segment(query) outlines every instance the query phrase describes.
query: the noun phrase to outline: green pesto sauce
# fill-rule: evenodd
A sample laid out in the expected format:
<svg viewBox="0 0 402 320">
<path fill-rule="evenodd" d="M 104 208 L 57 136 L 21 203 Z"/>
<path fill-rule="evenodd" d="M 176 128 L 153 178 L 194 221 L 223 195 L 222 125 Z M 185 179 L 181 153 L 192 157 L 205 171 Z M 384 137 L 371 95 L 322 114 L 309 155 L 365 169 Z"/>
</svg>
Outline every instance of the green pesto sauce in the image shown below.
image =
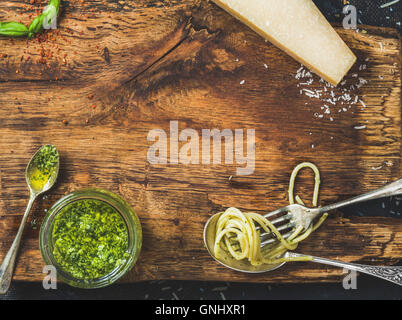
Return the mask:
<svg viewBox="0 0 402 320">
<path fill-rule="evenodd" d="M 55 220 L 52 236 L 54 245 L 53 254 L 55 259 L 65 272 L 71 274 L 74 278 L 87 280 L 99 278 L 108 274 L 121 265 L 129 258 L 128 247 L 128 231 L 125 222 L 120 214 L 113 207 L 102 201 L 92 199 L 76 200 L 61 210 Z"/>
<path fill-rule="evenodd" d="M 47 145 L 42 147 L 37 155 L 35 156 L 32 167 L 30 169 L 29 174 L 30 182 L 34 189 L 38 190 L 42 190 L 46 184 L 47 184 L 57 167 L 59 156 L 57 149 L 51 145 Z"/>
</svg>

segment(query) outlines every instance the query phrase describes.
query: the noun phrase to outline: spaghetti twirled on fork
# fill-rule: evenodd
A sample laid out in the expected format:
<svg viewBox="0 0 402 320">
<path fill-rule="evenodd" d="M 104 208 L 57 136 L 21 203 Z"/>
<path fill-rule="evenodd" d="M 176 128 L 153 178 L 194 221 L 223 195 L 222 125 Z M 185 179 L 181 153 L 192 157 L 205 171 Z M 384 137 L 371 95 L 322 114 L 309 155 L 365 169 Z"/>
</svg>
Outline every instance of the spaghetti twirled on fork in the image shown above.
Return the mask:
<svg viewBox="0 0 402 320">
<path fill-rule="evenodd" d="M 259 214 L 251 212 L 244 213 L 235 208 L 230 208 L 221 214 L 217 223 L 214 250 L 215 257 L 219 259 L 223 250 L 229 252 L 231 256 L 237 260 L 247 259 L 252 265 L 257 266 L 263 264 L 277 264 L 286 261 L 292 261 L 309 260 L 309 258 L 289 258 L 283 257 L 284 253 L 289 250 L 295 250 L 300 242 L 305 239 L 322 224 L 327 217 L 326 213 L 322 215 L 318 222 L 304 231 L 302 226 L 294 229 L 291 235 L 285 239 L 273 224 L 263 216 Z M 289 186 L 289 198 L 290 204 L 298 203 L 304 205 L 303 201 L 298 196 L 294 197 L 294 186 L 297 175 L 300 170 L 307 167 L 313 169 L 315 176 L 315 184 L 313 198 L 313 206 L 316 207 L 318 203 L 318 197 L 320 182 L 320 176 L 318 168 L 314 164 L 307 162 L 303 162 L 294 169 L 291 176 Z M 261 248 L 260 231 L 256 226 L 260 226 L 265 232 L 274 234 L 278 241 L 271 245 Z"/>
</svg>

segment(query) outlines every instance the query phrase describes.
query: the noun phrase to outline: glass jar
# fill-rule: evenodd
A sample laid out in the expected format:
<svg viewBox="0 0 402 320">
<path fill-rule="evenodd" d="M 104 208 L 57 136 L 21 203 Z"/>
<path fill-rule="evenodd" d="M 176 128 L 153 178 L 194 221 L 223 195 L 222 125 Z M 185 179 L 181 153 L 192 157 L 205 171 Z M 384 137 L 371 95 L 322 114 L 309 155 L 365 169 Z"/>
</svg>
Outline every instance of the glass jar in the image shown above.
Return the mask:
<svg viewBox="0 0 402 320">
<path fill-rule="evenodd" d="M 40 249 L 46 265 L 53 265 L 57 271 L 57 278 L 72 286 L 82 288 L 99 288 L 107 286 L 115 282 L 129 272 L 135 264 L 141 251 L 142 241 L 142 231 L 140 222 L 137 216 L 129 204 L 119 196 L 111 192 L 96 188 L 90 188 L 77 191 L 69 194 L 56 202 L 48 212 L 45 217 L 41 227 L 39 241 Z M 114 208 L 121 215 L 125 222 L 128 233 L 128 249 L 129 257 L 120 265 L 107 275 L 94 279 L 79 279 L 75 278 L 61 267 L 56 260 L 53 255 L 54 242 L 52 236 L 55 219 L 62 210 L 68 205 L 79 200 L 95 200 L 102 201 Z"/>
</svg>

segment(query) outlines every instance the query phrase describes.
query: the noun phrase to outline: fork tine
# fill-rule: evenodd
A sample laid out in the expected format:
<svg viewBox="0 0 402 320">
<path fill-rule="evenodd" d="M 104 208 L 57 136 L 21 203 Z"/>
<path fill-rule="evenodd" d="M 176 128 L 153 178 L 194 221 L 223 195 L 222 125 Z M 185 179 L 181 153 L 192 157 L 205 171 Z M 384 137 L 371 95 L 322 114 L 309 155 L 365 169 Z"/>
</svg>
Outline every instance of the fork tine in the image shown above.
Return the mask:
<svg viewBox="0 0 402 320">
<path fill-rule="evenodd" d="M 263 247 L 267 245 L 275 242 L 279 240 L 276 238 L 271 238 L 267 240 L 261 242 L 261 247 Z M 283 235 L 281 236 L 286 239 L 287 238 L 291 235 L 292 235 L 293 231 L 291 231 Z"/>
<path fill-rule="evenodd" d="M 263 216 L 267 219 L 274 216 L 284 212 L 288 212 L 288 206 L 286 206 L 271 212 Z M 283 222 L 292 218 L 292 215 L 288 213 L 288 214 L 282 216 L 278 218 L 271 221 L 273 225 Z M 277 227 L 278 231 L 282 231 L 290 228 L 294 226 L 295 225 L 291 223 L 293 222 L 289 222 L 289 223 L 283 226 Z M 264 232 L 259 236 L 261 237 L 269 235 L 272 235 L 272 233 L 268 233 Z M 256 228 L 258 230 L 262 230 L 261 225 Z M 236 238 L 236 236 L 233 236 L 229 238 L 230 240 Z M 273 239 L 276 240 L 276 237 Z"/>
<path fill-rule="evenodd" d="M 263 241 L 261 241 L 261 247 L 263 247 L 267 245 L 275 242 L 278 241 L 277 238 L 270 238 L 270 239 Z M 286 239 L 287 238 L 293 234 L 293 231 L 291 231 L 283 235 L 281 236 Z"/>
<path fill-rule="evenodd" d="M 260 226 L 259 226 L 255 229 L 258 231 L 262 230 L 263 231 L 265 232 L 262 233 L 260 234 L 260 238 L 263 239 L 263 238 L 266 239 L 268 235 L 269 236 L 274 236 L 275 234 L 271 232 L 267 232 Z M 280 232 L 287 229 L 295 227 L 295 223 L 294 222 L 290 222 L 277 228 L 277 231 Z M 237 237 L 235 236 L 231 236 L 230 238 L 229 236 L 229 240 L 234 239 Z"/>
<path fill-rule="evenodd" d="M 274 225 L 283 222 L 292 218 L 292 216 L 289 212 L 288 214 L 282 216 L 278 218 L 271 221 L 271 223 Z M 287 207 L 283 207 L 283 208 L 277 210 L 268 214 L 269 215 L 264 216 L 265 218 L 274 216 L 278 214 L 279 213 L 287 211 Z M 258 225 L 257 230 L 261 230 L 262 229 L 260 225 L 259 227 Z"/>
<path fill-rule="evenodd" d="M 290 223 L 281 226 L 277 228 L 277 231 L 280 232 L 287 229 L 295 227 L 295 223 L 293 222 L 288 222 Z M 270 232 L 270 233 L 265 232 L 261 234 L 260 237 L 266 239 L 268 235 L 269 236 L 274 236 L 274 233 Z"/>
<path fill-rule="evenodd" d="M 265 215 L 263 216 L 268 219 L 269 218 L 274 216 L 280 213 L 287 211 L 287 207 L 283 207 L 281 208 L 276 210 L 269 213 Z"/>
<path fill-rule="evenodd" d="M 282 222 L 289 220 L 293 217 L 292 216 L 291 214 L 287 214 L 285 215 L 284 215 L 276 219 L 271 221 L 272 224 L 275 225 Z"/>
</svg>

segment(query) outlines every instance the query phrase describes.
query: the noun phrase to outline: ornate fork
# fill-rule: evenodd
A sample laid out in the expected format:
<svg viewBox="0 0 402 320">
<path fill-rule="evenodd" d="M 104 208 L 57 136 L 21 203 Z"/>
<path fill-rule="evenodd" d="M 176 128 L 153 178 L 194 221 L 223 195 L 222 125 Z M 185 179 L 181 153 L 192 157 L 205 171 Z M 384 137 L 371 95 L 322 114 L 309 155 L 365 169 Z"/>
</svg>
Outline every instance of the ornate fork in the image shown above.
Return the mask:
<svg viewBox="0 0 402 320">
<path fill-rule="evenodd" d="M 268 219 L 280 214 L 287 213 L 271 221 L 277 228 L 279 232 L 296 228 L 302 225 L 305 230 L 309 227 L 314 219 L 318 216 L 326 212 L 357 203 L 380 198 L 402 194 L 402 178 L 394 182 L 375 190 L 356 197 L 333 204 L 317 208 L 310 208 L 297 204 L 289 205 L 264 215 L 264 217 Z M 277 240 L 272 233 L 261 233 L 261 246 L 264 246 Z M 285 239 L 293 233 L 290 231 L 282 235 Z"/>
<path fill-rule="evenodd" d="M 312 262 L 329 265 L 344 268 L 349 270 L 353 270 L 358 272 L 363 273 L 383 279 L 394 283 L 402 287 L 402 266 L 374 266 L 358 264 L 350 263 L 334 260 L 312 256 L 308 256 L 301 254 L 290 252 L 286 252 L 285 255 L 287 257 L 312 257 L 311 263 Z"/>
</svg>

